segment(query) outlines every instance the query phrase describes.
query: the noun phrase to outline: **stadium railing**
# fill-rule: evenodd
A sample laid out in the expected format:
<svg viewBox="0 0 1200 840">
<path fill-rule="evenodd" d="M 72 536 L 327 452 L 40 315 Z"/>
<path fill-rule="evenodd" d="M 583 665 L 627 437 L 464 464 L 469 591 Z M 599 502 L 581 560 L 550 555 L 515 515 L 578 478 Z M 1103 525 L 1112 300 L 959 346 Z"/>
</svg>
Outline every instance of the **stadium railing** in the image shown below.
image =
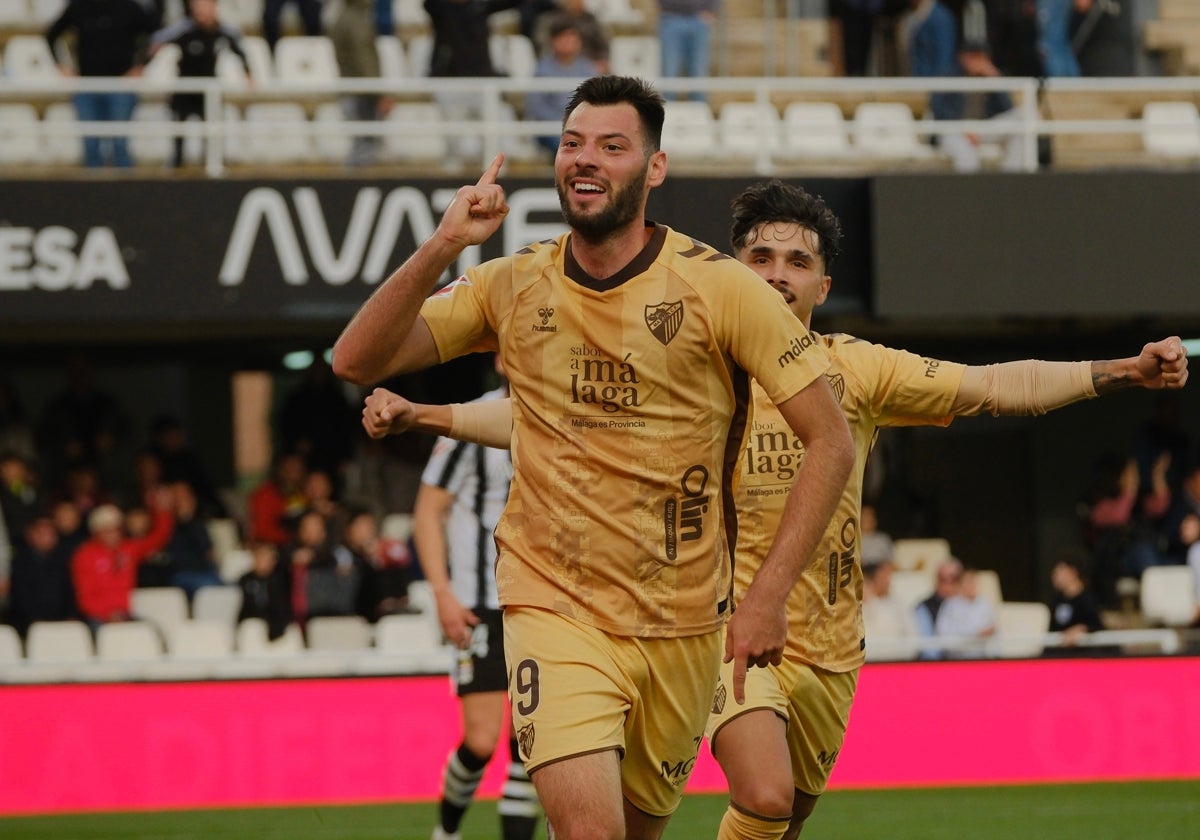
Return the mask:
<svg viewBox="0 0 1200 840">
<path fill-rule="evenodd" d="M 331 83 L 307 84 L 276 80 L 244 90 L 218 79 L 179 79 L 168 83 L 150 78 L 71 78 L 38 80 L 0 79 L 0 103 L 35 103 L 66 102 L 77 92 L 131 91 L 146 101 L 164 101 L 174 92 L 195 92 L 205 96 L 206 112 L 215 117 L 199 124 L 163 121 L 93 122 L 40 120 L 35 123 L 10 123 L 3 130 L 13 135 L 36 131 L 39 137 L 203 137 L 207 142 L 202 165 L 208 177 L 227 175 L 235 146 L 249 131 L 322 137 L 385 136 L 400 131 L 419 136 L 440 132 L 452 137 L 476 137 L 480 151 L 476 164 L 490 159 L 510 142 L 559 132 L 559 122 L 513 119 L 513 102 L 534 91 L 561 91 L 574 86 L 575 80 L 528 78 L 431 79 L 413 78 L 402 80 L 340 78 Z M 923 102 L 932 92 L 1009 93 L 1015 105 L 1010 119 L 942 121 L 914 118 L 910 129 L 924 140 L 943 134 L 968 133 L 984 139 L 1020 138 L 1020 170 L 1037 170 L 1039 137 L 1141 135 L 1144 126 L 1137 103 L 1198 98 L 1200 77 L 1158 77 L 1073 79 L 997 78 L 816 78 L 732 77 L 695 79 L 657 78 L 655 84 L 668 97 L 701 91 L 713 102 L 734 99 L 768 105 L 779 111 L 790 101 L 834 101 L 848 110 L 851 102 Z M 298 119 L 257 125 L 224 120 L 227 104 L 239 108 L 257 102 L 293 102 L 311 106 L 350 95 L 388 95 L 403 101 L 436 101 L 438 94 L 478 95 L 482 119 L 442 121 L 439 125 L 402 123 L 393 120 L 351 121 Z M 767 176 L 798 163 L 774 144 L 762 143 L 751 160 L 738 161 L 741 170 Z M 1081 116 L 1047 116 L 1044 103 L 1053 97 L 1062 102 L 1073 95 L 1091 101 L 1108 97 L 1119 105 L 1109 109 L 1063 108 Z M 854 163 L 879 168 L 897 163 L 861 157 Z M 0 174 L 25 173 L 0 162 Z M 1167 130 L 1191 131 L 1192 125 L 1182 123 Z M 846 119 L 847 130 L 855 132 L 854 119 Z M 1131 164 L 1147 162 L 1135 154 Z"/>
</svg>

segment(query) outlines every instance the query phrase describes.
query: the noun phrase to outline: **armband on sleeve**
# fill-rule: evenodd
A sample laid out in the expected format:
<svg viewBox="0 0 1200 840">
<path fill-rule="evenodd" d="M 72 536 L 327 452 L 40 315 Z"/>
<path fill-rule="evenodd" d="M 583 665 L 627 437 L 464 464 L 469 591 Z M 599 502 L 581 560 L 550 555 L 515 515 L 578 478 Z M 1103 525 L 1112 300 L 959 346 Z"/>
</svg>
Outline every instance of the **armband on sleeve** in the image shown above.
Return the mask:
<svg viewBox="0 0 1200 840">
<path fill-rule="evenodd" d="M 509 449 L 511 445 L 512 422 L 511 399 L 494 399 L 475 402 L 451 405 L 451 424 L 449 437 L 459 440 L 471 442 L 494 448 Z"/>
<path fill-rule="evenodd" d="M 983 366 L 967 366 L 951 410 L 957 416 L 972 416 L 986 412 L 996 416 L 1017 416 L 1038 415 L 1097 395 L 1092 378 L 1090 361 L 1072 362 L 1049 362 L 1034 359 Z"/>
</svg>

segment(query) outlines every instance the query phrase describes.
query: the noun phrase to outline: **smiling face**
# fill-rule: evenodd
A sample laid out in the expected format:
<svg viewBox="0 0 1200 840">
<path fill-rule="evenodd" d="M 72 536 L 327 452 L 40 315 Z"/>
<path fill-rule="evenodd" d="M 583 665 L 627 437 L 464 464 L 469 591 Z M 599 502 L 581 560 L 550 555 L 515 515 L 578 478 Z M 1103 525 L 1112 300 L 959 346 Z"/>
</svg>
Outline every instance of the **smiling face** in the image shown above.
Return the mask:
<svg viewBox="0 0 1200 840">
<path fill-rule="evenodd" d="M 666 158 L 662 152 L 648 150 L 637 110 L 630 104 L 597 106 L 583 102 L 566 119 L 555 163 L 556 185 L 564 217 L 575 233 L 585 240 L 596 242 L 607 240 L 620 232 L 643 225 L 645 204 L 650 189 L 662 183 L 666 169 Z"/>
<path fill-rule="evenodd" d="M 738 258 L 781 293 L 793 313 L 808 327 L 814 307 L 824 302 L 830 289 L 831 277 L 825 273 L 824 261 L 820 254 L 819 236 L 812 230 L 799 224 L 787 222 L 766 222 L 754 228 L 745 245 L 737 254 Z"/>
</svg>

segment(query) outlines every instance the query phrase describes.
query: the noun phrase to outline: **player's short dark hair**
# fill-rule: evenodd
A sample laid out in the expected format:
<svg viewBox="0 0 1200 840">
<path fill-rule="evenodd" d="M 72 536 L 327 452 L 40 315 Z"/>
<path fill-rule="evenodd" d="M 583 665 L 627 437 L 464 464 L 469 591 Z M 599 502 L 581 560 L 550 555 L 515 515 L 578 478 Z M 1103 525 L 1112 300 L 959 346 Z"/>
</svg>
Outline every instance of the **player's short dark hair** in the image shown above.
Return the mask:
<svg viewBox="0 0 1200 840">
<path fill-rule="evenodd" d="M 753 243 L 757 227 L 765 223 L 777 222 L 801 225 L 817 234 L 819 252 L 823 260 L 825 273 L 829 271 L 842 250 L 843 233 L 839 219 L 819 196 L 812 195 L 800 187 L 785 183 L 776 178 L 750 185 L 732 200 L 731 244 L 735 253 Z"/>
<path fill-rule="evenodd" d="M 632 105 L 639 114 L 644 139 L 648 152 L 654 152 L 660 149 L 665 110 L 664 99 L 650 83 L 635 77 L 609 75 L 597 75 L 584 81 L 574 91 L 564 110 L 564 123 L 578 106 L 584 103 L 595 106 L 604 106 L 626 104 Z"/>
</svg>

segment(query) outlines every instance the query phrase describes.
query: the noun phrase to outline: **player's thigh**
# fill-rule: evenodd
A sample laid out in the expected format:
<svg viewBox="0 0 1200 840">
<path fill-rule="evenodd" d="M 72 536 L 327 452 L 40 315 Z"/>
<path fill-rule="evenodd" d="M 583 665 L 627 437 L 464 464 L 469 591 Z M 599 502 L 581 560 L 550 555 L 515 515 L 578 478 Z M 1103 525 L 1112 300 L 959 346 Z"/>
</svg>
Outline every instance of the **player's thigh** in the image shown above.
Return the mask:
<svg viewBox="0 0 1200 840">
<path fill-rule="evenodd" d="M 745 703 L 737 704 L 732 695 L 732 663 L 722 664 L 721 684 L 727 691 L 718 690 L 706 729 L 713 752 L 727 779 L 732 801 L 754 813 L 767 816 L 781 816 L 790 811 L 793 789 L 792 768 L 787 736 L 788 697 L 780 683 L 780 671 L 775 667 L 749 669 L 746 674 Z"/>
<path fill-rule="evenodd" d="M 634 807 L 651 817 L 667 817 L 677 808 L 685 785 L 693 769 L 713 698 L 721 656 L 721 633 L 714 633 L 670 639 L 631 640 L 624 648 L 626 655 L 626 672 L 635 680 L 637 688 L 626 724 L 626 753 L 622 768 L 623 793 Z"/>
<path fill-rule="evenodd" d="M 808 666 L 799 667 L 789 695 L 788 740 L 796 788 L 803 793 L 819 795 L 823 792 L 843 744 L 858 677 L 858 669 L 849 672 L 835 673 Z"/>
<path fill-rule="evenodd" d="M 623 837 L 625 821 L 620 778 L 620 760 L 617 750 L 606 750 L 562 759 L 541 765 L 530 775 L 541 803 L 551 823 L 556 838 L 573 838 L 585 833 L 590 837 Z"/>
</svg>

